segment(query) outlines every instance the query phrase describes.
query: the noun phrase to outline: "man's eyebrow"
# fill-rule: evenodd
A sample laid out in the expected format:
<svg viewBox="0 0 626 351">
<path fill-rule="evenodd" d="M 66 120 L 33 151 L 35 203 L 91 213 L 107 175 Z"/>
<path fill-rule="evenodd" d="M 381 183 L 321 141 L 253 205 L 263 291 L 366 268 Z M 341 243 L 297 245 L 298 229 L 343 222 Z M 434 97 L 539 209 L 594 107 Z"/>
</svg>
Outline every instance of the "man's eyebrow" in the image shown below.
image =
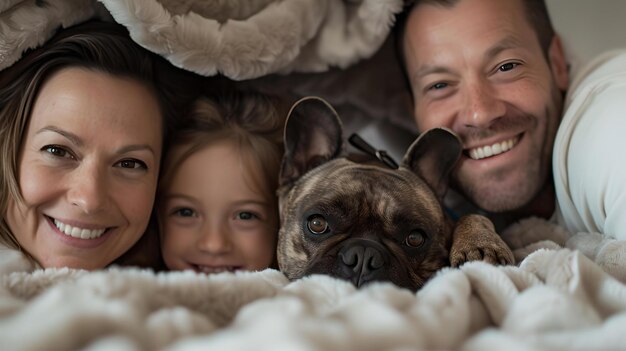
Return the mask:
<svg viewBox="0 0 626 351">
<path fill-rule="evenodd" d="M 520 47 L 521 45 L 520 41 L 516 37 L 508 36 L 498 42 L 486 51 L 484 56 L 487 59 L 494 57 L 501 53 L 503 51 Z"/>
<path fill-rule="evenodd" d="M 508 36 L 498 42 L 490 48 L 485 52 L 484 57 L 488 59 L 496 56 L 503 51 L 520 47 L 521 45 L 520 41 L 516 37 Z M 433 64 L 427 64 L 422 66 L 417 70 L 413 76 L 414 80 L 420 79 L 430 74 L 444 74 L 453 72 L 451 69 L 444 66 Z"/>
<path fill-rule="evenodd" d="M 81 138 L 75 134 L 56 127 L 54 126 L 47 126 L 42 128 L 35 134 L 39 134 L 43 132 L 53 132 L 59 134 L 68 139 L 72 143 L 78 146 L 83 146 L 83 142 Z"/>
<path fill-rule="evenodd" d="M 430 74 L 434 74 L 451 73 L 452 71 L 448 68 L 443 66 L 437 65 L 432 65 L 429 64 L 421 66 L 415 73 L 414 76 L 415 79 L 419 79 L 425 76 Z"/>
</svg>

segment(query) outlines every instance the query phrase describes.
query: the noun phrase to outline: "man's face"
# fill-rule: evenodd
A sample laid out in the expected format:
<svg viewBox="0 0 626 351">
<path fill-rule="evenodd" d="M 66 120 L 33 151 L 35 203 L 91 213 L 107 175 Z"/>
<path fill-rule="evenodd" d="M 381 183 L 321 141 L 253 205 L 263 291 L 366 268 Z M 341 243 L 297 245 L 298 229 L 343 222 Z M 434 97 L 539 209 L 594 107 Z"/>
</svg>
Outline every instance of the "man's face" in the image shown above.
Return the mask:
<svg viewBox="0 0 626 351">
<path fill-rule="evenodd" d="M 418 128 L 422 131 L 435 127 L 446 127 L 457 133 L 464 142 L 464 153 L 453 175 L 453 184 L 478 206 L 486 210 L 496 212 L 515 210 L 530 202 L 550 179 L 551 152 L 562 109 L 562 90 L 567 89 L 568 79 L 562 51 L 558 40 L 553 40 L 548 59 L 543 55 L 537 35 L 526 18 L 524 7 L 520 0 L 462 0 L 453 7 L 424 4 L 414 8 L 407 21 L 404 42 L 405 58 L 415 104 L 414 113 Z"/>
</svg>

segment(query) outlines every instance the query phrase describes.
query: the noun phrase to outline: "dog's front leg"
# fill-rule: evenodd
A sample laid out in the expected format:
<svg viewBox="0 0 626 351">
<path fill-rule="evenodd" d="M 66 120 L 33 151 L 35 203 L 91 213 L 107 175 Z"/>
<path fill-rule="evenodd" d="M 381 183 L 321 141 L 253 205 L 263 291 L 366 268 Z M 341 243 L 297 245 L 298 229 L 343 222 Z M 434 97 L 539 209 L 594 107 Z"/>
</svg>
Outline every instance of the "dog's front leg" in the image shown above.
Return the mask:
<svg viewBox="0 0 626 351">
<path fill-rule="evenodd" d="M 483 216 L 472 214 L 460 218 L 456 224 L 453 233 L 449 260 L 452 267 L 457 267 L 468 261 L 481 260 L 494 264 L 515 264 L 515 259 L 509 247 L 496 232 L 493 223 L 487 218 Z"/>
</svg>

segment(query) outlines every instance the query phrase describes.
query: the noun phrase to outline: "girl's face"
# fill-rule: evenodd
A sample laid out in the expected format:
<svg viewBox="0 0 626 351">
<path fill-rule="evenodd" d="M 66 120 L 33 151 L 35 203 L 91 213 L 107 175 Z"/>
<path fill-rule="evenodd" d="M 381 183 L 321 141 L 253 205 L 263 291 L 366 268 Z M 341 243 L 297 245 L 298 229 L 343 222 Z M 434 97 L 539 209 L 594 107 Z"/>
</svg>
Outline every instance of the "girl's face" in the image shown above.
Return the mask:
<svg viewBox="0 0 626 351">
<path fill-rule="evenodd" d="M 53 75 L 43 84 L 35 102 L 19 155 L 18 179 L 24 205 L 11 200 L 6 215 L 7 223 L 22 248 L 32 256 L 43 267 L 66 267 L 88 269 L 104 268 L 130 248 L 143 234 L 148 223 L 155 196 L 162 145 L 161 111 L 155 96 L 148 88 L 133 80 L 117 78 L 105 73 L 76 68 L 66 68 Z"/>
<path fill-rule="evenodd" d="M 168 268 L 176 270 L 193 270 L 197 272 L 211 273 L 240 270 L 260 270 L 270 266 L 274 258 L 278 221 L 276 201 L 266 194 L 274 194 L 274 189 L 258 189 L 249 181 L 260 174 L 255 165 L 246 164 L 239 151 L 231 142 L 223 140 L 213 143 L 190 156 L 182 162 L 174 174 L 170 183 L 163 190 L 163 201 L 159 208 L 159 220 L 161 228 L 163 257 Z"/>
</svg>

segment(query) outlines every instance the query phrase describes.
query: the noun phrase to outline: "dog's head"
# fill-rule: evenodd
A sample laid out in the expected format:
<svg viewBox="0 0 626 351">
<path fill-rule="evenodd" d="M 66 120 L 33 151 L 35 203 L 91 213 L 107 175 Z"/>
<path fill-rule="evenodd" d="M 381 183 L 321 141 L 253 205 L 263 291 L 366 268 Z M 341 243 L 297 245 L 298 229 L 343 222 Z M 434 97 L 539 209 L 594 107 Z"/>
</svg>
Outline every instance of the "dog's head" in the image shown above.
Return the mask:
<svg viewBox="0 0 626 351">
<path fill-rule="evenodd" d="M 299 101 L 292 107 L 285 128 L 285 154 L 281 166 L 279 197 L 281 224 L 277 253 L 279 267 L 291 280 L 310 274 L 326 274 L 348 280 L 359 286 L 372 281 L 390 281 L 397 285 L 416 290 L 437 270 L 448 264 L 448 251 L 452 227 L 446 218 L 440 201 L 446 191 L 447 177 L 460 155 L 461 143 L 455 135 L 443 129 L 435 129 L 422 134 L 409 148 L 399 168 L 394 170 L 381 164 L 357 163 L 343 156 L 343 142 L 341 121 L 331 106 L 322 99 L 310 97 Z"/>
</svg>

